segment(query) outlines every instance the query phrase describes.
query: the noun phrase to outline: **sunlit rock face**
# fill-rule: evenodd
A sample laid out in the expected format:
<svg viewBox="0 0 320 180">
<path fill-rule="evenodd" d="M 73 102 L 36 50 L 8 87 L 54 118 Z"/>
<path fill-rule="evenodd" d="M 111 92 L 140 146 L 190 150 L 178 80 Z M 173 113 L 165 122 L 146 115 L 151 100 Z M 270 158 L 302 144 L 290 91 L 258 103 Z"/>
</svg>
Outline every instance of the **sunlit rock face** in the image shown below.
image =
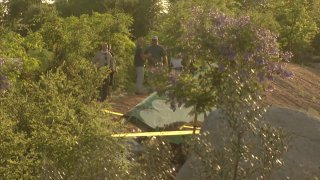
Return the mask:
<svg viewBox="0 0 320 180">
<path fill-rule="evenodd" d="M 290 140 L 289 141 L 288 151 L 283 155 L 283 166 L 279 168 L 274 169 L 269 179 L 285 179 L 289 177 L 291 179 L 317 179 L 320 175 L 320 118 L 310 115 L 306 113 L 286 108 L 273 107 L 268 109 L 268 110 L 264 116 L 265 120 L 275 127 L 281 127 L 288 135 Z M 212 145 L 212 148 L 221 148 L 224 144 L 224 139 L 228 137 L 228 133 L 226 130 L 227 123 L 221 120 L 219 110 L 214 111 L 206 118 L 202 127 L 202 133 L 208 133 L 209 140 Z M 177 176 L 176 180 L 201 180 L 203 179 L 199 173 L 204 164 L 195 156 L 191 156 L 180 170 Z"/>
</svg>

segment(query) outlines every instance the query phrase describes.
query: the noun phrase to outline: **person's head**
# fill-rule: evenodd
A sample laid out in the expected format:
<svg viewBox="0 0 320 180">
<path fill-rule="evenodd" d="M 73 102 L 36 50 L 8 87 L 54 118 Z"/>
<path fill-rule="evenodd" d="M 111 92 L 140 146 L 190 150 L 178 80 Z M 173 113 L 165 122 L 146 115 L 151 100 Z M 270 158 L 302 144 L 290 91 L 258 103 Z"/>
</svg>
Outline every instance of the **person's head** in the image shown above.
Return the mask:
<svg viewBox="0 0 320 180">
<path fill-rule="evenodd" d="M 144 45 L 145 41 L 143 37 L 139 37 L 137 40 L 137 46 L 142 47 Z"/>
<path fill-rule="evenodd" d="M 176 58 L 182 58 L 182 53 L 180 52 L 178 52 L 176 56 L 178 57 Z"/>
<path fill-rule="evenodd" d="M 158 43 L 158 36 L 153 36 L 151 42 L 153 45 L 157 45 Z"/>
<path fill-rule="evenodd" d="M 101 51 L 104 52 L 108 52 L 108 44 L 106 43 L 102 43 L 101 46 Z"/>
</svg>

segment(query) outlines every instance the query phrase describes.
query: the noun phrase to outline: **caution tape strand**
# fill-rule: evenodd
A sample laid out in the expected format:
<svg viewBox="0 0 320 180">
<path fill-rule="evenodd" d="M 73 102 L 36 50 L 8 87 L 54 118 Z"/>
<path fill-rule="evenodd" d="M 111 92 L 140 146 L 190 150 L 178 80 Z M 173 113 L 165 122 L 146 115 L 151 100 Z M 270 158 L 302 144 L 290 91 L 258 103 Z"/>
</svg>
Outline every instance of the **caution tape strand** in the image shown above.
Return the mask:
<svg viewBox="0 0 320 180">
<path fill-rule="evenodd" d="M 168 136 L 185 135 L 189 135 L 193 134 L 193 130 L 187 130 L 183 131 L 169 131 L 153 132 L 147 132 L 131 133 L 127 133 L 113 134 L 110 136 L 115 137 L 134 137 L 151 136 Z M 199 134 L 200 130 L 196 130 L 195 133 L 195 134 Z"/>
</svg>

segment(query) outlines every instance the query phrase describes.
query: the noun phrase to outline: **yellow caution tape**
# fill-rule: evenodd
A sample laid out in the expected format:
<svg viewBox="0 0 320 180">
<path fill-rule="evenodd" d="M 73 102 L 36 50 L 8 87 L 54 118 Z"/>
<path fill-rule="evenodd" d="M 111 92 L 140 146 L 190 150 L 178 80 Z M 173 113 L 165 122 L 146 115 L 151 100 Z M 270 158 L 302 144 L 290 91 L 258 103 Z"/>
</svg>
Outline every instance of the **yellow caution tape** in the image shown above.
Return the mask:
<svg viewBox="0 0 320 180">
<path fill-rule="evenodd" d="M 116 115 L 120 116 L 124 116 L 124 114 L 116 112 L 111 111 L 104 109 L 103 111 L 107 113 Z"/>
<path fill-rule="evenodd" d="M 113 134 L 110 136 L 114 137 L 134 137 L 151 136 L 167 136 L 184 135 L 189 135 L 193 134 L 193 130 L 187 130 L 183 131 L 170 131 L 154 132 L 147 132 L 133 133 L 129 133 Z M 199 134 L 200 130 L 196 130 L 195 133 L 195 134 Z"/>
<path fill-rule="evenodd" d="M 193 129 L 195 127 L 192 126 L 184 125 L 179 128 L 181 129 L 186 128 Z M 196 129 L 202 129 L 200 127 L 196 127 Z"/>
</svg>

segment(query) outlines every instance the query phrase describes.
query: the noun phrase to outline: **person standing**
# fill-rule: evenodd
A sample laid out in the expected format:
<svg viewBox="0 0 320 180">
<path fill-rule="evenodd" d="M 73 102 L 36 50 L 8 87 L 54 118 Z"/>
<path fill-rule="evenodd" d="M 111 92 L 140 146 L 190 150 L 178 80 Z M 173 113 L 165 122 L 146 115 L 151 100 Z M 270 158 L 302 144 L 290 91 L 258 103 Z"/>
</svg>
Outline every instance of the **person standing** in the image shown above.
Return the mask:
<svg viewBox="0 0 320 180">
<path fill-rule="evenodd" d="M 143 52 L 143 48 L 144 44 L 145 43 L 143 38 L 138 38 L 136 46 L 135 54 L 134 59 L 134 64 L 136 72 L 136 94 L 144 94 L 146 93 L 144 87 L 143 88 L 144 78 L 144 71 L 145 57 Z"/>
<path fill-rule="evenodd" d="M 154 36 L 151 41 L 151 45 L 146 49 L 144 53 L 147 60 L 148 60 L 147 67 L 147 84 L 149 85 L 150 91 L 150 92 L 154 91 L 158 91 L 156 90 L 161 87 L 161 84 L 163 80 L 163 76 L 167 73 L 168 67 L 167 59 L 166 54 L 164 49 L 160 44 L 159 46 L 158 37 Z"/>
<path fill-rule="evenodd" d="M 100 91 L 101 101 L 104 101 L 109 95 L 110 97 L 110 92 L 113 80 L 111 79 L 110 74 L 115 71 L 115 67 L 114 60 L 111 54 L 108 50 L 108 44 L 106 43 L 102 43 L 101 46 L 101 48 L 99 52 L 97 52 L 93 60 L 93 64 L 98 68 L 100 68 L 104 66 L 108 66 L 111 71 L 108 75 L 107 73 L 106 79 L 104 81 Z"/>
<path fill-rule="evenodd" d="M 166 54 L 164 49 L 160 44 L 159 46 L 158 37 L 156 36 L 154 36 L 151 41 L 151 44 L 145 51 L 146 56 L 148 59 L 149 60 L 148 65 L 153 66 L 159 66 L 166 67 L 167 65 L 167 59 Z"/>
</svg>

